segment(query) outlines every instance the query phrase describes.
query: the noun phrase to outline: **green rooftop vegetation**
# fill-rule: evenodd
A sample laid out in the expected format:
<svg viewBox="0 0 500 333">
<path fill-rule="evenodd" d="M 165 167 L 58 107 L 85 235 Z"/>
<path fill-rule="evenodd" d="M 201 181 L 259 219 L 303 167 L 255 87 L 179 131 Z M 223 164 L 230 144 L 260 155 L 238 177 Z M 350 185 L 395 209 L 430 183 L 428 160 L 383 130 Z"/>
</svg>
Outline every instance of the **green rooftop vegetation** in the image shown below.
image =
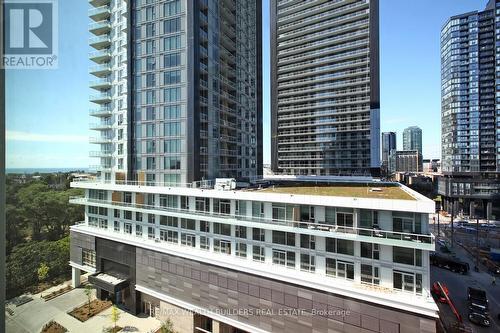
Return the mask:
<svg viewBox="0 0 500 333">
<path fill-rule="evenodd" d="M 331 185 L 305 186 L 273 186 L 259 190 L 259 192 L 280 193 L 286 194 L 305 195 L 332 196 L 364 198 L 368 198 L 402 200 L 417 200 L 398 186 L 384 186 L 376 185 L 370 186 L 354 184 L 352 185 L 337 185 L 333 184 Z"/>
</svg>

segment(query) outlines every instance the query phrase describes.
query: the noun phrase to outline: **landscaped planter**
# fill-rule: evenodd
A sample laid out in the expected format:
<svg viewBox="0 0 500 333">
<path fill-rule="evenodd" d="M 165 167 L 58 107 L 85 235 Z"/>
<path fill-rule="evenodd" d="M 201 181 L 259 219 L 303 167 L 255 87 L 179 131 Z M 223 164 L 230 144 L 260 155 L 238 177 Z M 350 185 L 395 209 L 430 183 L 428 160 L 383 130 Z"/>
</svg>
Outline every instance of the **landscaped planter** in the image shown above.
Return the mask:
<svg viewBox="0 0 500 333">
<path fill-rule="evenodd" d="M 82 322 L 84 322 L 89 319 L 110 307 L 111 307 L 112 303 L 111 301 L 103 301 L 96 299 L 90 302 L 90 311 L 89 310 L 89 304 L 86 303 L 78 307 L 73 309 L 72 311 L 68 312 L 68 314 L 74 317 Z"/>
<path fill-rule="evenodd" d="M 73 288 L 70 286 L 66 286 L 64 287 L 52 292 L 45 295 L 42 295 L 42 298 L 46 301 L 50 300 L 61 295 L 66 293 L 72 290 Z"/>
<path fill-rule="evenodd" d="M 42 328 L 41 333 L 63 333 L 67 332 L 67 329 L 58 323 L 52 320 L 48 323 Z"/>
</svg>

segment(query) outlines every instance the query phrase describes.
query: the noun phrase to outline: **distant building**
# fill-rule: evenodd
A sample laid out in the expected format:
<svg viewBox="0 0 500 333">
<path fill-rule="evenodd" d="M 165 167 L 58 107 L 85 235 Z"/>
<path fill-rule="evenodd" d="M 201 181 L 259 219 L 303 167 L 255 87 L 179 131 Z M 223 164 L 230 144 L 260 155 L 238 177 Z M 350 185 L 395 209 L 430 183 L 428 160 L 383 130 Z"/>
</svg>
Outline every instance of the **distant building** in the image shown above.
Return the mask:
<svg viewBox="0 0 500 333">
<path fill-rule="evenodd" d="M 393 150 L 390 155 L 390 173 L 401 172 L 410 172 L 408 173 L 417 172 L 423 172 L 423 161 L 422 154 L 417 150 L 407 150 L 399 151 Z"/>
<path fill-rule="evenodd" d="M 378 0 L 294 1 L 272 0 L 270 8 L 271 35 L 271 140 L 272 170 L 277 174 L 301 175 L 378 175 L 380 171 L 379 67 L 379 55 Z"/>
<path fill-rule="evenodd" d="M 397 144 L 396 133 L 394 132 L 383 132 L 382 135 L 381 139 L 382 153 L 382 160 L 381 162 L 382 172 L 386 174 L 388 170 L 390 152 L 397 149 Z"/>
<path fill-rule="evenodd" d="M 451 213 L 463 210 L 467 215 L 491 218 L 500 218 L 500 142 L 500 136 L 498 130 L 500 122 L 500 105 L 498 101 L 500 73 L 498 66 L 500 59 L 500 50 L 498 46 L 500 35 L 497 25 L 500 18 L 500 0 L 490 0 L 483 11 L 474 11 L 450 17 L 441 29 L 441 83 L 442 171 L 443 175 L 439 181 L 438 192 L 442 197 L 445 210 Z"/>
<path fill-rule="evenodd" d="M 422 131 L 419 127 L 415 126 L 411 126 L 411 127 L 406 128 L 403 133 L 403 151 L 416 150 L 418 150 L 421 154 L 422 152 Z"/>
<path fill-rule="evenodd" d="M 439 172 L 440 170 L 440 159 L 423 159 L 423 172 Z"/>
</svg>

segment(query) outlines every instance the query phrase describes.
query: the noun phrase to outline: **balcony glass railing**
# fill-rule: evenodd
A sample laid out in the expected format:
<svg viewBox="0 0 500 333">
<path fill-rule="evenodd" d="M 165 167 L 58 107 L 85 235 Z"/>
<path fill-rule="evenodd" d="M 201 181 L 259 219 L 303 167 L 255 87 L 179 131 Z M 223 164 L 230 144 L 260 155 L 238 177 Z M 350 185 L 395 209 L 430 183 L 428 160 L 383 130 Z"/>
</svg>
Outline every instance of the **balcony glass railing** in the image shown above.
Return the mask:
<svg viewBox="0 0 500 333">
<path fill-rule="evenodd" d="M 104 6 L 89 9 L 88 14 L 88 16 L 94 19 L 103 17 L 101 18 L 108 17 L 110 14 L 110 9 L 108 5 L 102 5 Z"/>
<path fill-rule="evenodd" d="M 109 63 L 104 63 L 104 64 L 92 66 L 90 67 L 89 72 L 92 73 L 104 72 L 108 72 L 112 69 L 111 68 Z"/>
<path fill-rule="evenodd" d="M 373 237 L 381 239 L 387 239 L 429 244 L 434 244 L 434 236 L 431 234 L 423 234 L 399 232 L 374 228 L 372 229 L 341 226 L 324 222 L 298 221 L 271 219 L 267 218 L 219 213 L 167 207 L 142 204 L 137 204 L 113 201 L 94 199 L 79 196 L 77 197 L 70 197 L 70 202 L 76 204 L 100 204 L 111 205 L 124 208 L 135 208 L 181 214 L 188 214 L 194 219 L 198 219 L 203 220 L 204 218 L 211 217 L 226 219 L 228 223 L 240 221 L 283 226 L 320 231 L 324 231 L 327 238 L 329 233 L 337 233 Z"/>
<path fill-rule="evenodd" d="M 101 44 L 107 44 L 111 43 L 110 37 L 107 35 L 100 35 L 102 36 L 97 36 L 89 38 L 89 43 L 90 45 Z"/>
<path fill-rule="evenodd" d="M 102 30 L 107 30 L 111 28 L 110 21 L 108 20 L 104 20 L 89 24 L 89 31 Z"/>
</svg>

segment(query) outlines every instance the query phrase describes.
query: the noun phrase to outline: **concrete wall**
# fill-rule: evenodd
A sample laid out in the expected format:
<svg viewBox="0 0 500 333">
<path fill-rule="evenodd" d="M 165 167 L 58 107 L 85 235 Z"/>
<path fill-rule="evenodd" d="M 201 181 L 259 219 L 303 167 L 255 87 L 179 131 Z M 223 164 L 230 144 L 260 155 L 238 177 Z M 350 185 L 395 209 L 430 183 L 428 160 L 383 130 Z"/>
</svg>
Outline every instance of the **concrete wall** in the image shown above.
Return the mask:
<svg viewBox="0 0 500 333">
<path fill-rule="evenodd" d="M 82 249 L 95 250 L 95 237 L 93 236 L 75 232 L 71 230 L 70 235 L 70 261 L 71 261 L 77 264 L 82 265 Z"/>
<path fill-rule="evenodd" d="M 250 315 L 242 313 L 228 315 L 233 319 L 267 331 L 278 332 L 327 332 L 329 329 L 336 332 L 435 332 L 435 321 L 431 318 L 423 318 L 391 308 L 382 307 L 376 304 L 367 303 L 270 279 L 219 267 L 149 250 L 136 248 L 137 267 L 137 284 L 176 299 L 211 310 L 220 309 L 230 310 L 239 309 L 247 309 L 254 312 Z M 294 309 L 305 309 L 303 313 L 290 313 Z M 312 311 L 322 310 L 324 313 L 312 315 Z"/>
</svg>

